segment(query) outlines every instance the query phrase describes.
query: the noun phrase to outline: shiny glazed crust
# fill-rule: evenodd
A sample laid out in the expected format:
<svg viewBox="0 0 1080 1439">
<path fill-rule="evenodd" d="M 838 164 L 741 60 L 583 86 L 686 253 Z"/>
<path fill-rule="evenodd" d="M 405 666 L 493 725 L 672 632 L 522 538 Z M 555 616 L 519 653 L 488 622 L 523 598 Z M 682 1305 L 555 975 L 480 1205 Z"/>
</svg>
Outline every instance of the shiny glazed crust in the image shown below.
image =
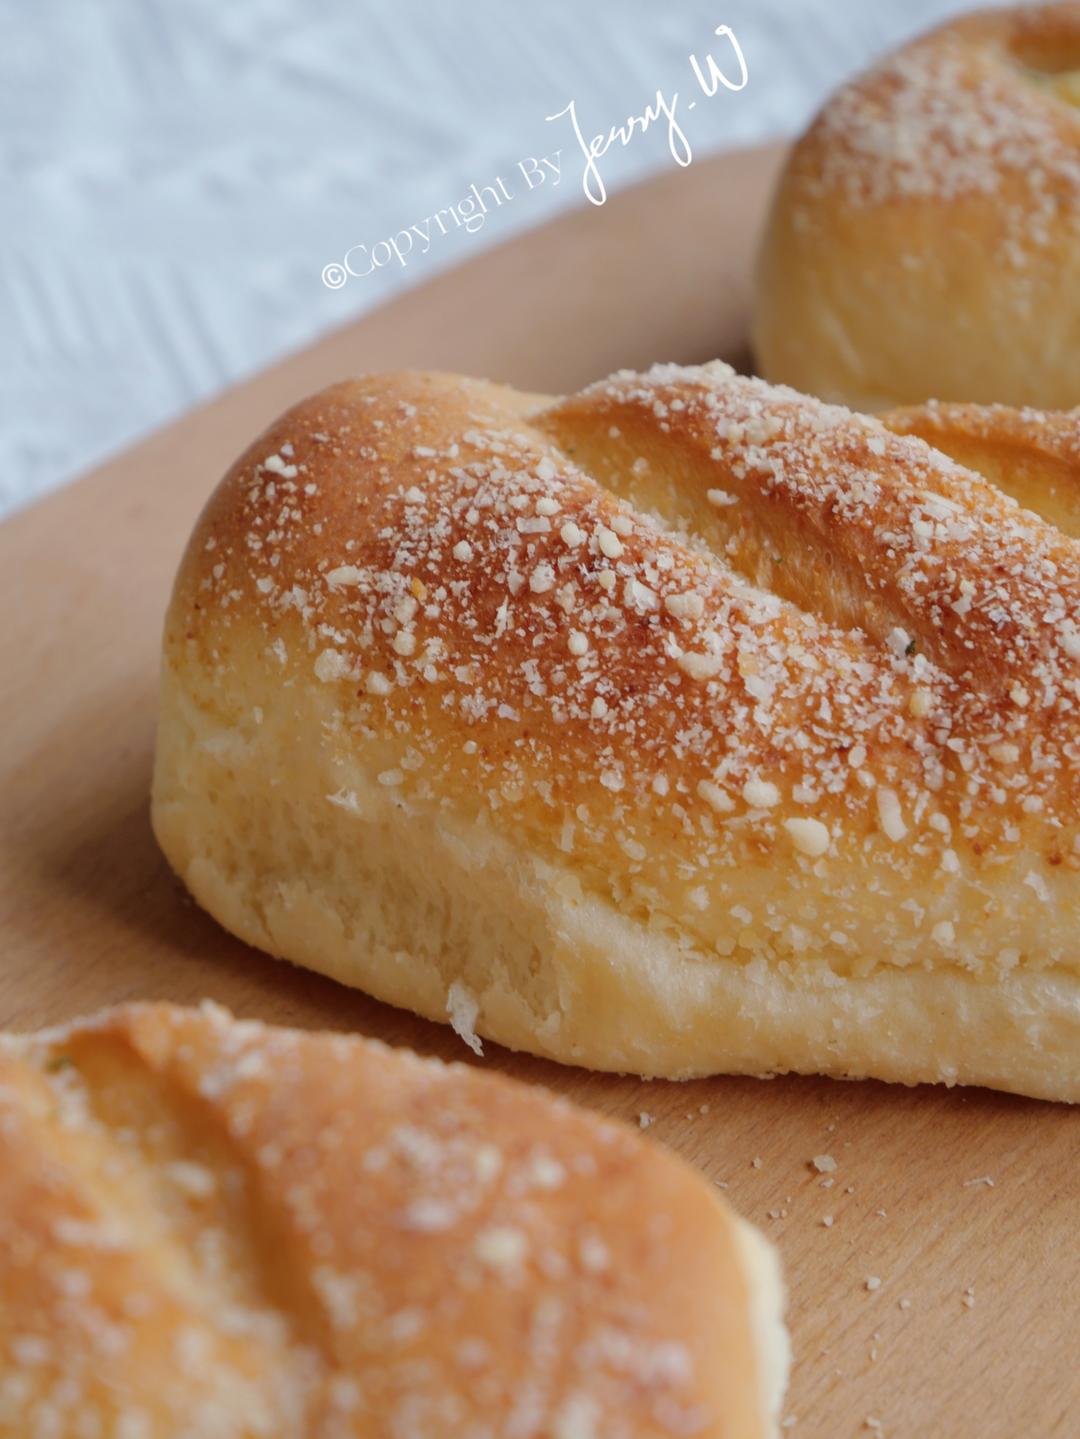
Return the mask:
<svg viewBox="0 0 1080 1439">
<path fill-rule="evenodd" d="M 224 1010 L 137 1005 L 35 1036 L 0 1038 L 0 1435 L 116 1436 L 120 1439 L 385 1439 L 523 1434 L 538 1439 L 652 1439 L 688 1433 L 754 1439 L 771 1433 L 787 1367 L 778 1272 L 771 1247 L 723 1206 L 709 1185 L 679 1160 L 629 1131 L 520 1084 L 336 1034 L 305 1034 L 233 1020 Z"/>
<path fill-rule="evenodd" d="M 793 1070 L 991 1085 L 1051 1098 L 1080 1098 L 1077 682 L 1080 677 L 1080 545 L 975 473 L 881 423 L 712 367 L 624 373 L 556 403 L 448 375 L 373 376 L 334 387 L 292 409 L 241 457 L 211 499 L 188 546 L 167 620 L 153 818 L 164 851 L 199 902 L 249 942 L 460 1028 L 568 1062 L 655 1075 Z M 1034 490 L 1043 460 L 1027 446 Z"/>
<path fill-rule="evenodd" d="M 1066 4 L 1021 6 L 966 16 L 905 47 L 839 90 L 796 145 L 778 186 L 759 255 L 753 343 L 764 376 L 865 410 L 938 399 L 1068 408 L 1080 400 L 1080 3 Z"/>
</svg>

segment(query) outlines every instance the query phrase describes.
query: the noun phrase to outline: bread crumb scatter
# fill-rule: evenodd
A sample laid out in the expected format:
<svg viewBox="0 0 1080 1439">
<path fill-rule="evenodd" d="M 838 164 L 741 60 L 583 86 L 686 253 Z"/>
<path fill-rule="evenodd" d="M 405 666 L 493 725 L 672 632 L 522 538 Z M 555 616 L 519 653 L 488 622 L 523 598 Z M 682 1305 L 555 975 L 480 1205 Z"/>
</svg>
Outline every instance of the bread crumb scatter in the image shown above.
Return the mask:
<svg viewBox="0 0 1080 1439">
<path fill-rule="evenodd" d="M 611 1260 L 610 1253 L 603 1240 L 596 1235 L 585 1235 L 579 1243 L 579 1258 L 582 1265 L 588 1271 L 597 1273 L 605 1270 L 609 1267 Z"/>
<path fill-rule="evenodd" d="M 526 1236 L 518 1229 L 508 1226 L 494 1226 L 480 1232 L 475 1239 L 473 1249 L 476 1256 L 481 1262 L 505 1275 L 518 1274 L 528 1253 L 528 1242 Z"/>
<path fill-rule="evenodd" d="M 778 787 L 769 781 L 751 778 L 743 786 L 742 795 L 748 806 L 752 808 L 771 808 L 779 804 L 781 796 Z"/>
<path fill-rule="evenodd" d="M 824 824 L 814 818 L 796 818 L 783 821 L 783 826 L 790 837 L 795 848 L 798 852 L 810 858 L 817 858 L 827 852 L 830 842 L 829 831 Z"/>
<path fill-rule="evenodd" d="M 706 653 L 689 652 L 680 654 L 675 658 L 679 668 L 692 679 L 700 681 L 707 681 L 723 673 L 725 664 L 719 655 Z"/>
<path fill-rule="evenodd" d="M 447 999 L 447 1012 L 452 1028 L 476 1056 L 483 1056 L 483 1045 L 475 1030 L 475 1025 L 479 1012 L 479 1004 L 475 996 L 459 981 L 454 981 L 449 988 Z"/>
<path fill-rule="evenodd" d="M 908 704 L 909 712 L 913 718 L 920 719 L 925 718 L 932 710 L 932 693 L 927 689 L 919 687 L 911 692 Z"/>
<path fill-rule="evenodd" d="M 881 788 L 877 790 L 877 805 L 881 828 L 890 841 L 898 842 L 904 838 L 907 833 L 907 828 L 903 820 L 900 802 L 896 792 L 890 789 Z"/>
<path fill-rule="evenodd" d="M 730 797 L 720 786 L 708 780 L 702 780 L 698 782 L 696 793 L 717 813 L 724 813 L 731 812 L 735 807 L 734 801 Z"/>
<path fill-rule="evenodd" d="M 872 1292 L 877 1291 L 881 1286 L 882 1280 L 877 1276 L 869 1276 L 865 1281 L 865 1287 L 867 1291 Z"/>
<path fill-rule="evenodd" d="M 293 480 L 298 472 L 297 466 L 289 464 L 283 459 L 281 454 L 271 454 L 262 461 L 260 468 L 265 472 L 281 476 L 285 480 Z"/>
<path fill-rule="evenodd" d="M 706 491 L 708 502 L 718 508 L 722 508 L 738 503 L 738 496 L 727 491 L 713 488 Z M 714 453 L 714 458 L 720 458 L 723 452 L 717 449 Z"/>
<path fill-rule="evenodd" d="M 315 662 L 315 673 L 318 679 L 325 683 L 332 683 L 338 681 L 348 674 L 350 667 L 348 660 L 336 650 L 330 649 L 325 649 L 318 656 Z"/>
<path fill-rule="evenodd" d="M 825 1174 L 832 1174 L 837 1168 L 837 1161 L 829 1154 L 822 1154 L 813 1157 L 811 1161 L 811 1165 L 817 1172 Z"/>
<path fill-rule="evenodd" d="M 353 565 L 340 565 L 326 573 L 326 582 L 333 587 L 346 587 L 361 583 L 363 577 L 362 572 Z"/>
<path fill-rule="evenodd" d="M 595 1399 L 585 1394 L 571 1396 L 563 1405 L 556 1416 L 553 1431 L 553 1439 L 602 1439 L 598 1416 L 598 1406 Z"/>
</svg>

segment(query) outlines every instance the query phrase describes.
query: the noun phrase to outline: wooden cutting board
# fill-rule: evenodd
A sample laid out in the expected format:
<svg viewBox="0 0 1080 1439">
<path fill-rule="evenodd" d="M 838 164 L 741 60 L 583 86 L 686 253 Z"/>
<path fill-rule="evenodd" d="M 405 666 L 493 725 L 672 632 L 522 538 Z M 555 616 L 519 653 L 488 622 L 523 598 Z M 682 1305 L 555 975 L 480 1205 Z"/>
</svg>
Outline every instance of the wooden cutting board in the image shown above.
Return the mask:
<svg viewBox="0 0 1080 1439">
<path fill-rule="evenodd" d="M 346 1027 L 444 1057 L 469 1058 L 453 1034 L 255 953 L 225 934 L 182 895 L 155 847 L 147 817 L 159 631 L 173 571 L 197 511 L 229 461 L 280 410 L 304 394 L 358 370 L 413 366 L 465 370 L 534 390 L 565 391 L 620 366 L 744 356 L 753 239 L 779 155 L 773 150 L 703 160 L 558 220 L 419 288 L 192 413 L 0 528 L 0 937 L 0 1024 L 27 1028 L 135 996 L 191 1001 L 210 995 L 243 1015 L 298 1025 Z M 1080 1435 L 1080 1240 L 1080 1112 L 996 1094 L 802 1079 L 649 1083 L 558 1068 L 488 1046 L 484 1065 L 546 1085 L 609 1114 L 654 1117 L 649 1133 L 694 1161 L 781 1247 L 796 1361 L 785 1414 L 801 1439 L 877 1434 L 977 1439 Z M 810 1161 L 827 1154 L 836 1171 L 820 1174 Z"/>
</svg>

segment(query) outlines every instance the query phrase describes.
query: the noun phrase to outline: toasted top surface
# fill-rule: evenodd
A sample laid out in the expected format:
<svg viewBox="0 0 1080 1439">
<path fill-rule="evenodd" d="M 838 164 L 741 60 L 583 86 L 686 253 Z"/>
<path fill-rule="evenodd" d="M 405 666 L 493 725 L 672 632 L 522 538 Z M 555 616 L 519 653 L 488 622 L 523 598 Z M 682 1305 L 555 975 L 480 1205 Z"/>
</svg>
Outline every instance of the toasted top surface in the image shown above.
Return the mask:
<svg viewBox="0 0 1080 1439">
<path fill-rule="evenodd" d="M 1069 406 L 1078 399 L 1076 287 L 1062 280 L 1075 274 L 1080 224 L 1080 2 L 987 10 L 959 18 L 887 55 L 834 94 L 789 154 L 763 235 L 756 278 L 754 344 L 765 373 L 820 394 L 874 410 L 936 398 Z"/>
<path fill-rule="evenodd" d="M 738 1231 L 707 1185 L 683 1164 L 624 1129 L 520 1085 L 342 1036 L 303 1034 L 233 1020 L 226 1012 L 139 1005 L 36 1036 L 0 1039 L 0 1123 L 5 1140 L 0 1199 L 0 1432 L 192 1436 L 457 1436 L 756 1435 L 762 1433 L 758 1373 Z"/>
<path fill-rule="evenodd" d="M 970 195 L 994 196 L 1001 206 L 1001 228 L 1016 246 L 1045 243 L 1045 231 L 1080 206 L 1080 3 L 1063 3 L 988 10 L 961 17 L 889 55 L 832 97 L 796 151 L 791 175 L 810 194 L 830 195 L 855 206 L 947 201 Z"/>
<path fill-rule="evenodd" d="M 554 404 L 458 377 L 408 374 L 365 378 L 334 387 L 291 410 L 238 461 L 206 509 L 181 569 L 166 636 L 168 659 L 225 722 L 251 727 L 234 674 L 254 654 L 271 670 L 282 706 L 313 687 L 333 703 L 326 743 L 356 755 L 407 803 L 485 817 L 574 872 L 575 881 L 674 922 L 707 950 L 749 871 L 792 868 L 812 887 L 820 856 L 844 862 L 829 884 L 838 903 L 863 904 L 866 886 L 915 885 L 965 870 L 971 884 L 1004 883 L 1003 866 L 1016 862 L 1033 916 L 1047 899 L 1045 876 L 1076 870 L 1080 545 L 978 474 L 877 422 L 714 366 L 621 374 Z M 1009 953 L 1008 964 L 1077 963 L 1064 931 Z M 923 961 L 918 926 L 890 916 L 896 932 L 874 963 Z M 843 912 L 829 917 L 830 962 L 845 966 Z"/>
</svg>

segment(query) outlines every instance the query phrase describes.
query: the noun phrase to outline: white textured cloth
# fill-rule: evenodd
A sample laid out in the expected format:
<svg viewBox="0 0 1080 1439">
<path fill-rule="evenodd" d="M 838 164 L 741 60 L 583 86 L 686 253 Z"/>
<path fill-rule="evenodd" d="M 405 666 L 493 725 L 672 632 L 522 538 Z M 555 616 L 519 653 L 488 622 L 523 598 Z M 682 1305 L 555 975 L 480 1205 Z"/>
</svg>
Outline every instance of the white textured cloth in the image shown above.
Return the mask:
<svg viewBox="0 0 1080 1439">
<path fill-rule="evenodd" d="M 566 121 L 544 121 L 574 99 L 584 127 L 594 134 L 641 112 L 657 91 L 692 93 L 688 56 L 713 51 L 735 75 L 732 53 L 712 37 L 716 24 L 731 25 L 746 57 L 750 80 L 740 94 L 722 92 L 684 117 L 695 154 L 793 132 L 837 82 L 880 50 L 966 5 L 955 0 L 726 0 L 460 0 L 235 0 L 0 0 L 0 425 L 0 513 L 41 493 L 203 398 L 344 320 L 564 207 L 582 203 L 581 159 Z M 475 233 L 434 231 L 430 249 L 329 290 L 320 272 L 355 245 L 352 264 L 361 269 L 376 242 L 433 216 L 499 175 L 514 194 Z M 604 161 L 604 178 L 615 188 L 672 163 L 664 134 L 655 129 Z M 562 184 L 527 189 L 517 162 L 563 148 Z"/>
</svg>

